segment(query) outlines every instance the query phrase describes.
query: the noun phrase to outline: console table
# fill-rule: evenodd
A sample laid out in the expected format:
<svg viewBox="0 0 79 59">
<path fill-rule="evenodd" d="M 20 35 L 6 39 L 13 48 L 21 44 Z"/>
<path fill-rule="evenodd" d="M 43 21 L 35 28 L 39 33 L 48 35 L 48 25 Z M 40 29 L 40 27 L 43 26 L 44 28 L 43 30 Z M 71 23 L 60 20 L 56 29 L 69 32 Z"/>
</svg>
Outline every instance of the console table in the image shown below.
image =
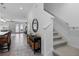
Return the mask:
<svg viewBox="0 0 79 59">
<path fill-rule="evenodd" d="M 35 55 L 36 52 L 40 52 L 41 54 L 41 37 L 40 37 L 36 35 L 28 35 L 27 38 L 27 42 L 33 50 Z"/>
</svg>

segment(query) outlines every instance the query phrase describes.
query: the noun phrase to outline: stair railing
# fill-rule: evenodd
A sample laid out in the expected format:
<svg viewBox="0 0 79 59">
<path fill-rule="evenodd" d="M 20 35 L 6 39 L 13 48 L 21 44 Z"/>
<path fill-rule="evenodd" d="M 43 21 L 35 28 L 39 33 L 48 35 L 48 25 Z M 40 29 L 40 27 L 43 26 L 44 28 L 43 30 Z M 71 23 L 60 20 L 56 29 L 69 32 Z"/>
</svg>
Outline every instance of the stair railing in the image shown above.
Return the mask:
<svg viewBox="0 0 79 59">
<path fill-rule="evenodd" d="M 49 11 L 45 9 L 44 10 L 56 18 L 53 20 L 56 21 L 61 22 L 59 23 L 64 25 L 63 26 L 67 29 L 71 31 L 79 31 L 79 27 L 75 26 L 69 26 L 71 25 L 67 22 L 56 16 L 52 13 Z"/>
</svg>

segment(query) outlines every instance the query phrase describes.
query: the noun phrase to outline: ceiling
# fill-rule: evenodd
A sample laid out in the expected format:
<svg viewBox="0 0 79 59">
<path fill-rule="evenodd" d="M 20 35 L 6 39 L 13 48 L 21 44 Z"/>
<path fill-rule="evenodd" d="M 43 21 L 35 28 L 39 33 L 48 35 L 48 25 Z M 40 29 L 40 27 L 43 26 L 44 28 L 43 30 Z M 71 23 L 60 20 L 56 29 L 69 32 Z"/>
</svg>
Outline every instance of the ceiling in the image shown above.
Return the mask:
<svg viewBox="0 0 79 59">
<path fill-rule="evenodd" d="M 27 16 L 31 9 L 33 5 L 33 3 L 3 3 L 5 4 L 0 4 L 0 17 L 11 19 L 19 19 L 23 20 L 27 18 Z"/>
</svg>

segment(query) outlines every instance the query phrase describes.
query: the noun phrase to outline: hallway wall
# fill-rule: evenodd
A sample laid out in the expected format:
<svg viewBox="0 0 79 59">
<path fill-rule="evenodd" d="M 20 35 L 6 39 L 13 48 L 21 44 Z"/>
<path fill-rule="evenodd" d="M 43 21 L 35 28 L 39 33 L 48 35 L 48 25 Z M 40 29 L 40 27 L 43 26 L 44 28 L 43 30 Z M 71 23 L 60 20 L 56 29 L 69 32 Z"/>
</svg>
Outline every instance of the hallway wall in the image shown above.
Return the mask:
<svg viewBox="0 0 79 59">
<path fill-rule="evenodd" d="M 39 26 L 38 33 L 40 33 L 42 39 L 41 43 L 42 41 L 41 45 L 42 43 L 42 55 L 51 55 L 53 50 L 53 20 L 50 18 L 55 18 L 43 10 L 44 8 L 43 9 L 43 4 L 42 3 L 40 4 L 35 4 L 32 9 L 28 16 L 28 21 L 27 21 L 30 25 L 29 24 L 30 28 L 30 31 L 28 32 L 34 33 L 32 30 L 32 22 L 34 18 L 38 18 L 37 19 L 39 23 Z M 50 23 L 52 24 L 49 24 Z M 48 27 L 48 25 L 49 25 L 49 26 Z"/>
<path fill-rule="evenodd" d="M 6 29 L 4 30 L 9 29 L 9 23 L 8 22 L 4 22 L 0 21 L 0 30 L 4 29 Z"/>
</svg>

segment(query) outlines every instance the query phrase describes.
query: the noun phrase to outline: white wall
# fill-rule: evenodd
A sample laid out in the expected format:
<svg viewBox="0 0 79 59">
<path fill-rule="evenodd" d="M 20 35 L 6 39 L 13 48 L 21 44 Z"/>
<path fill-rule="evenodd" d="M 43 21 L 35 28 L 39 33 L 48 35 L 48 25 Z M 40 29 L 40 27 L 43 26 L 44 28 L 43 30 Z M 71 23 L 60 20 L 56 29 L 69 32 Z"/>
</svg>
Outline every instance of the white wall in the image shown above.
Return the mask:
<svg viewBox="0 0 79 59">
<path fill-rule="evenodd" d="M 73 27 L 74 25 L 75 27 L 79 27 L 79 4 L 72 4 L 72 3 L 68 4 L 68 3 L 62 3 L 60 4 L 60 3 L 45 4 L 44 6 L 46 10 L 53 14 L 56 16 L 54 20 L 54 26 L 58 32 L 58 31 L 63 34 L 62 34 L 68 42 L 69 45 L 73 46 L 73 47 L 79 48 L 79 30 L 70 30 L 69 26 Z M 69 23 L 67 24 L 67 23 Z M 68 25 L 69 24 L 69 25 Z"/>
<path fill-rule="evenodd" d="M 58 17 L 66 22 L 68 22 L 70 26 L 74 27 L 72 26 L 79 27 L 79 3 L 48 3 L 46 4 L 45 5 L 45 9 L 49 10 L 49 11 Z"/>
<path fill-rule="evenodd" d="M 42 50 L 42 55 L 51 55 L 53 50 L 53 21 L 54 20 L 50 19 L 54 17 L 52 16 L 43 10 L 43 4 L 35 4 L 32 9 L 28 16 L 28 21 L 27 21 L 30 25 L 30 31 L 28 31 L 34 33 L 32 30 L 32 22 L 34 18 L 37 18 L 39 23 L 39 27 L 38 32 L 40 33 L 42 40 L 41 38 L 42 42 L 41 40 Z M 46 26 L 48 26 L 47 23 L 48 25 L 50 21 L 51 23 L 49 26 L 49 27 L 46 28 Z"/>
<path fill-rule="evenodd" d="M 0 21 L 0 29 L 1 31 L 4 27 L 5 30 L 9 29 L 9 23 L 8 22 L 4 22 Z"/>
</svg>

